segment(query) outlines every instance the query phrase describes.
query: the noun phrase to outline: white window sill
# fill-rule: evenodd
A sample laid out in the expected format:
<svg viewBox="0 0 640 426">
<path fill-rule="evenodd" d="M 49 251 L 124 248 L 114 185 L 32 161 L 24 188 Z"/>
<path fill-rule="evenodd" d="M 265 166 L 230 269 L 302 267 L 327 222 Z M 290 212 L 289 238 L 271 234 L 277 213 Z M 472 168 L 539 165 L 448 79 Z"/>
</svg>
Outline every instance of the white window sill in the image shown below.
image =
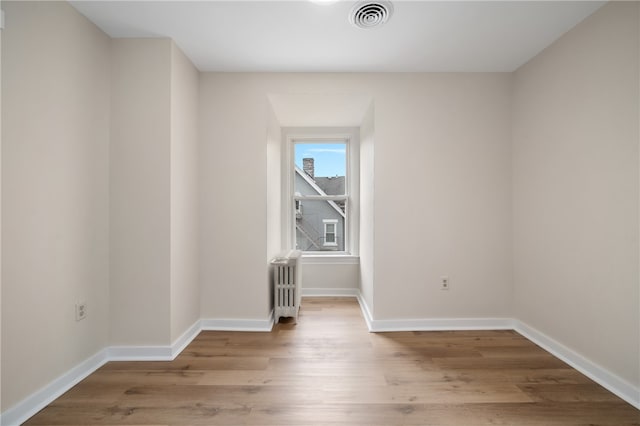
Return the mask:
<svg viewBox="0 0 640 426">
<path fill-rule="evenodd" d="M 303 251 L 302 258 L 302 264 L 348 264 L 359 265 L 359 256 L 356 256 L 348 254 L 326 254 L 304 253 Z"/>
</svg>

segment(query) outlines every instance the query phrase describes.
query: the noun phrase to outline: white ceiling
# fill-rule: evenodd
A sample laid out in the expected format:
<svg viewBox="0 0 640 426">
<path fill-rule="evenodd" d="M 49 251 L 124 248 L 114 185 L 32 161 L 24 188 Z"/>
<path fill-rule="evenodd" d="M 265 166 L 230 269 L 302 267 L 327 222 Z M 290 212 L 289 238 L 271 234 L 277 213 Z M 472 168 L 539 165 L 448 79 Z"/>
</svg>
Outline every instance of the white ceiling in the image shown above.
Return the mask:
<svg viewBox="0 0 640 426">
<path fill-rule="evenodd" d="M 72 5 L 112 37 L 171 37 L 201 71 L 320 72 L 469 72 L 514 71 L 605 3 L 600 1 L 469 1 L 422 1 L 392 0 L 394 13 L 389 22 L 378 28 L 366 30 L 354 28 L 348 23 L 348 14 L 355 1 L 342 0 L 332 4 L 322 5 L 303 0 L 275 1 L 73 1 Z"/>
</svg>

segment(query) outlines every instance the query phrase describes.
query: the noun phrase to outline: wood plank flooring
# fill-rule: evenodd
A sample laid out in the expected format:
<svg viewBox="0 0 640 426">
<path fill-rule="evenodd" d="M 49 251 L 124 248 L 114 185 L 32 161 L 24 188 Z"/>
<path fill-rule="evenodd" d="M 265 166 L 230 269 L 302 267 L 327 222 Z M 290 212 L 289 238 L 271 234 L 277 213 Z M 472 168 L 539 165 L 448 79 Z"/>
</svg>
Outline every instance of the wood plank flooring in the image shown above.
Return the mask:
<svg viewBox="0 0 640 426">
<path fill-rule="evenodd" d="M 298 324 L 279 324 L 269 333 L 203 332 L 172 362 L 110 362 L 63 395 L 28 421 L 26 425 L 527 425 L 640 425 L 640 412 L 513 331 L 368 333 L 357 302 L 348 298 L 308 298 L 303 300 Z"/>
</svg>

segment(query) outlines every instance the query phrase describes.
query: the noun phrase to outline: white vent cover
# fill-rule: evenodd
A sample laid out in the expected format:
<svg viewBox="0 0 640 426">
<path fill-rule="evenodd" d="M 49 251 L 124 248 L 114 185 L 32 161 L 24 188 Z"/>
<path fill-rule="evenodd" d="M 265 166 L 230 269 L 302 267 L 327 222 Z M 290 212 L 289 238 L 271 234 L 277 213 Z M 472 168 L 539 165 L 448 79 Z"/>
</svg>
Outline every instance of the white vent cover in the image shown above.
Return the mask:
<svg viewBox="0 0 640 426">
<path fill-rule="evenodd" d="M 349 16 L 349 20 L 351 24 L 359 28 L 366 29 L 374 28 L 383 24 L 388 20 L 393 12 L 393 6 L 389 1 L 383 0 L 363 0 L 365 1 L 360 1 L 354 5 Z"/>
</svg>

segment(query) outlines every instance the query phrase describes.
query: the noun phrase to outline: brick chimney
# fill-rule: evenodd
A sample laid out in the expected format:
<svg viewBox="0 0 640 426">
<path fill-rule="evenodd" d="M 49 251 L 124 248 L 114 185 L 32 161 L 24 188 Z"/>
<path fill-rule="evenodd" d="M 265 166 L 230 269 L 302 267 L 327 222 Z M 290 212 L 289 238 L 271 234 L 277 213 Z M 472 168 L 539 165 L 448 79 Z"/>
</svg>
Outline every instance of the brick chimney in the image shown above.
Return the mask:
<svg viewBox="0 0 640 426">
<path fill-rule="evenodd" d="M 314 179 L 314 158 L 303 158 L 303 171 L 307 174 L 313 179 Z"/>
</svg>

